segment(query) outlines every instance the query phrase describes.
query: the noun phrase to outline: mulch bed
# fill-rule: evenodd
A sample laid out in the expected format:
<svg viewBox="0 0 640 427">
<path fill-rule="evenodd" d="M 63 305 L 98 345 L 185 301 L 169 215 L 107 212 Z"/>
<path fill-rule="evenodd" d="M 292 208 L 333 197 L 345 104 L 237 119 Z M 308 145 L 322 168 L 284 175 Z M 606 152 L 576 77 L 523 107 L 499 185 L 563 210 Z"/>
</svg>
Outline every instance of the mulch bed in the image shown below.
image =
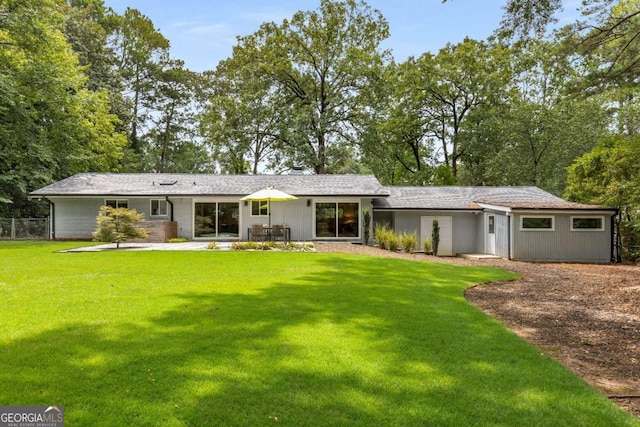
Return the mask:
<svg viewBox="0 0 640 427">
<path fill-rule="evenodd" d="M 355 253 L 426 261 L 445 262 L 466 265 L 483 265 L 499 267 L 520 274 L 522 278 L 511 282 L 487 284 L 468 289 L 465 294 L 467 299 L 489 315 L 496 318 L 517 334 L 557 360 L 632 414 L 640 418 L 640 267 L 625 265 L 562 264 L 554 263 L 529 263 L 504 260 L 467 260 L 459 258 L 438 258 L 421 254 L 394 253 L 367 246 L 337 243 L 316 244 L 317 252 L 332 252 Z"/>
</svg>

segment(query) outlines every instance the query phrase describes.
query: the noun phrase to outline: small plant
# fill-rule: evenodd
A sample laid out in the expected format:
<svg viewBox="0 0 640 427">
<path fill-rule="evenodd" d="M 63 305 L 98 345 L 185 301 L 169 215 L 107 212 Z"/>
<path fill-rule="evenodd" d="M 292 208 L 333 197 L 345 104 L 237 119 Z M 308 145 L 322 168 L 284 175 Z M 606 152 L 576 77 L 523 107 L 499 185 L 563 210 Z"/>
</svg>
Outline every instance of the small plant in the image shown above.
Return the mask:
<svg viewBox="0 0 640 427">
<path fill-rule="evenodd" d="M 430 238 L 426 238 L 423 243 L 423 250 L 425 254 L 432 254 L 432 242 Z"/>
<path fill-rule="evenodd" d="M 247 250 L 255 250 L 260 249 L 260 245 L 258 242 L 248 241 L 246 242 L 233 242 L 231 246 L 231 249 L 236 251 Z"/>
<path fill-rule="evenodd" d="M 390 232 L 387 237 L 387 247 L 390 251 L 395 252 L 399 250 L 402 244 L 402 240 L 400 236 L 392 232 Z"/>
<path fill-rule="evenodd" d="M 404 251 L 410 253 L 414 253 L 418 244 L 417 234 L 414 232 L 410 234 L 404 233 L 403 233 L 401 237 L 402 247 Z"/>
<path fill-rule="evenodd" d="M 363 229 L 364 241 L 364 245 L 368 245 L 370 237 L 371 216 L 370 211 L 369 209 L 365 209 L 363 212 Z"/>
<path fill-rule="evenodd" d="M 432 241 L 433 255 L 437 256 L 438 252 L 438 248 L 440 239 L 440 234 L 439 236 L 440 229 L 439 224 L 437 219 L 433 219 L 432 230 Z"/>
<path fill-rule="evenodd" d="M 172 238 L 166 241 L 169 243 L 183 243 L 188 241 L 188 239 L 184 238 Z"/>
<path fill-rule="evenodd" d="M 219 249 L 219 247 L 218 245 L 214 240 L 207 245 L 207 249 L 211 250 L 215 250 Z"/>
<path fill-rule="evenodd" d="M 144 214 L 138 214 L 135 210 L 131 210 L 126 208 L 115 208 L 108 206 L 102 206 L 96 219 L 97 223 L 97 228 L 93 233 L 94 241 L 103 242 L 116 243 L 116 248 L 119 248 L 120 243 L 136 238 L 145 239 L 149 234 L 144 228 L 135 227 L 135 223 L 144 220 Z"/>
<path fill-rule="evenodd" d="M 394 233 L 390 229 L 388 223 L 379 223 L 375 225 L 374 234 L 374 241 L 377 246 L 382 249 L 388 249 L 389 237 Z"/>
</svg>

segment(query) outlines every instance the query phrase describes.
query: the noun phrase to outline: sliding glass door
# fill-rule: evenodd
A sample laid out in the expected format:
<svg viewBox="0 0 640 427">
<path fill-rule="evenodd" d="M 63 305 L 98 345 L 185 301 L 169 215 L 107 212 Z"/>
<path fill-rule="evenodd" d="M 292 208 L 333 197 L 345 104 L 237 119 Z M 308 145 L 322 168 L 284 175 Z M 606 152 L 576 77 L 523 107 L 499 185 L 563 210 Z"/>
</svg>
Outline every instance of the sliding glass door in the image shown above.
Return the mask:
<svg viewBox="0 0 640 427">
<path fill-rule="evenodd" d="M 239 203 L 229 202 L 196 202 L 194 208 L 194 238 L 222 238 L 224 237 L 235 238 L 239 236 Z"/>
<path fill-rule="evenodd" d="M 359 238 L 359 203 L 321 202 L 315 204 L 315 234 L 317 238 Z"/>
</svg>

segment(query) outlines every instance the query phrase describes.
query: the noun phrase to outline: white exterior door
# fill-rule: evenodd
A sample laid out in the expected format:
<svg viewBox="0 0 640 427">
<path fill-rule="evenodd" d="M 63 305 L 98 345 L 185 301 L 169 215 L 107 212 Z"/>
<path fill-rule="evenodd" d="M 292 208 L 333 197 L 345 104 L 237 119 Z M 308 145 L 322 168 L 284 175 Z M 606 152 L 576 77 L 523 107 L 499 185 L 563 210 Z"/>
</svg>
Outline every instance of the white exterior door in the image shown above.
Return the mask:
<svg viewBox="0 0 640 427">
<path fill-rule="evenodd" d="M 487 233 L 486 234 L 486 250 L 487 254 L 495 255 L 496 251 L 495 223 L 495 215 L 487 215 L 486 220 L 487 227 L 486 228 Z"/>
<path fill-rule="evenodd" d="M 437 256 L 453 256 L 452 243 L 453 243 L 452 234 L 452 217 L 448 216 L 421 216 L 421 241 L 423 242 L 428 239 L 431 239 L 432 234 L 433 220 L 437 218 L 440 229 L 440 239 Z"/>
</svg>

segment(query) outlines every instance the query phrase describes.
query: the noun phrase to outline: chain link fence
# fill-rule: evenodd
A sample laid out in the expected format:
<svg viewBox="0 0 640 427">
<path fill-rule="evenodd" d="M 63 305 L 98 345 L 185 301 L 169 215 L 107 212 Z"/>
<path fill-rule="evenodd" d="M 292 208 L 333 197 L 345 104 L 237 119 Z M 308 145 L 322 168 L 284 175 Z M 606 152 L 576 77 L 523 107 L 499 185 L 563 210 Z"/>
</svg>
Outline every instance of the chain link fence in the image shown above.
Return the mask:
<svg viewBox="0 0 640 427">
<path fill-rule="evenodd" d="M 0 240 L 48 240 L 50 237 L 50 223 L 49 218 L 29 218 L 25 219 L 13 218 L 0 218 Z"/>
</svg>

